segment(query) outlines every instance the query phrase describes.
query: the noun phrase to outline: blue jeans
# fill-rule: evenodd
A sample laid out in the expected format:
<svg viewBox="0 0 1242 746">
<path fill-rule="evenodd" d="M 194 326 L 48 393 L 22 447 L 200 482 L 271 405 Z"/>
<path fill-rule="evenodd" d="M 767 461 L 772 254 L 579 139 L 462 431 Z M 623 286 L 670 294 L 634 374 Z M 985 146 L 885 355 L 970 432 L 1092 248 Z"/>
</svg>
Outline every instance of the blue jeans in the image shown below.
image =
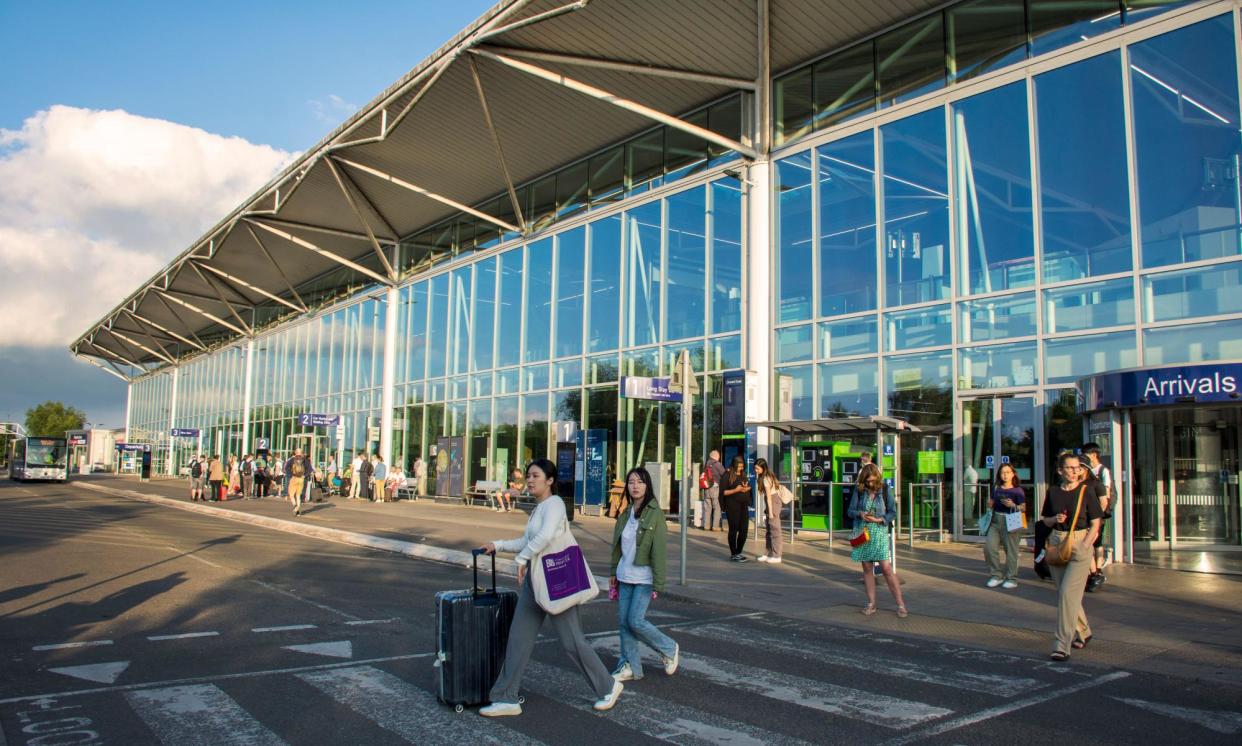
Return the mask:
<svg viewBox="0 0 1242 746">
<path fill-rule="evenodd" d="M 634 584 L 619 582 L 619 594 L 618 615 L 621 651 L 618 666 L 629 662 L 633 675 L 638 678 L 643 676 L 639 641 L 643 642 L 666 658 L 671 658 L 676 650 L 676 643 L 645 618 L 646 613 L 651 600 L 652 584 Z"/>
</svg>

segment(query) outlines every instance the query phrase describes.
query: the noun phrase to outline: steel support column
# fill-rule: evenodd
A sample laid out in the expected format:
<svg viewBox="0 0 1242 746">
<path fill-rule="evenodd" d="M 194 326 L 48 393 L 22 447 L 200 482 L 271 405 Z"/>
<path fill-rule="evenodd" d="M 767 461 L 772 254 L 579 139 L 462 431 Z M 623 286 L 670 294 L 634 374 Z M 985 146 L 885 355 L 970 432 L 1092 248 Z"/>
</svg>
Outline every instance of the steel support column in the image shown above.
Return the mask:
<svg viewBox="0 0 1242 746">
<path fill-rule="evenodd" d="M 771 215 L 772 211 L 770 145 L 770 60 L 768 18 L 768 0 L 757 0 L 758 22 L 756 41 L 756 91 L 752 116 L 751 139 L 756 158 L 744 172 L 747 181 L 744 185 L 746 229 L 745 266 L 746 371 L 748 379 L 754 376 L 756 397 L 755 412 L 760 421 L 770 420 L 772 400 L 772 369 L 770 343 L 772 324 L 771 268 L 773 260 Z M 758 448 L 763 455 L 768 445 L 767 430 L 760 427 Z"/>
<path fill-rule="evenodd" d="M 240 450 L 243 455 L 250 452 L 249 432 L 251 417 L 253 382 L 253 375 L 255 347 L 255 339 L 249 338 L 244 349 L 245 355 L 245 360 L 242 433 Z"/>
<path fill-rule="evenodd" d="M 168 456 L 166 462 L 166 472 L 168 476 L 176 476 L 175 463 L 175 458 L 174 439 L 172 435 L 172 430 L 176 426 L 179 371 L 179 367 L 174 366 L 171 373 L 172 379 L 169 412 L 168 430 L 169 446 Z"/>
<path fill-rule="evenodd" d="M 400 301 L 400 289 L 391 286 L 386 293 L 386 308 L 382 379 L 380 429 L 380 454 L 386 464 L 392 469 L 393 423 L 393 409 L 395 398 L 396 334 Z"/>
</svg>

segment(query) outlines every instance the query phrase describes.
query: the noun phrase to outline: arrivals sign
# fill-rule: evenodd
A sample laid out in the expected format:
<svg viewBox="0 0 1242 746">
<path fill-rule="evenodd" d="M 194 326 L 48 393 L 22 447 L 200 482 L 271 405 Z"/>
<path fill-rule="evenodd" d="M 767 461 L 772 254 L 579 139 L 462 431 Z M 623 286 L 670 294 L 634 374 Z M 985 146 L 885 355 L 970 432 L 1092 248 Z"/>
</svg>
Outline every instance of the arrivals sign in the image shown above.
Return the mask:
<svg viewBox="0 0 1242 746">
<path fill-rule="evenodd" d="M 1083 411 L 1094 411 L 1099 409 L 1167 405 L 1183 403 L 1202 403 L 1242 401 L 1242 364 L 1202 364 L 1122 371 L 1095 376 L 1079 381 L 1080 406 Z"/>
<path fill-rule="evenodd" d="M 621 398 L 650 400 L 664 402 L 682 402 L 682 396 L 680 392 L 669 391 L 669 378 L 657 378 L 630 376 L 622 376 L 619 383 L 619 390 Z"/>
<path fill-rule="evenodd" d="M 326 427 L 340 425 L 340 415 L 334 415 L 310 413 L 303 413 L 298 416 L 298 422 L 301 426 L 308 427 Z"/>
</svg>

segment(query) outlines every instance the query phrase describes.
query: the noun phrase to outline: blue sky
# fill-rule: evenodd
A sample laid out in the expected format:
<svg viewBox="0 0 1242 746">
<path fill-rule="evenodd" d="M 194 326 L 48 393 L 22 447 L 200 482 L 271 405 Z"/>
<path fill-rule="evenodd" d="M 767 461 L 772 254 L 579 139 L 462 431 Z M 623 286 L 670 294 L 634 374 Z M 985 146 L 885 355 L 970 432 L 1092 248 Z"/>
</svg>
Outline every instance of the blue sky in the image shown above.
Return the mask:
<svg viewBox="0 0 1242 746">
<path fill-rule="evenodd" d="M 0 383 L 0 420 L 21 419 L 26 408 L 46 399 L 59 399 L 85 410 L 90 421 L 124 425 L 125 384 L 68 355 L 68 344 L 298 153 L 310 147 L 494 4 L 493 0 L 426 0 L 174 3 L 121 0 L 0 0 L 0 151 Z"/>
</svg>

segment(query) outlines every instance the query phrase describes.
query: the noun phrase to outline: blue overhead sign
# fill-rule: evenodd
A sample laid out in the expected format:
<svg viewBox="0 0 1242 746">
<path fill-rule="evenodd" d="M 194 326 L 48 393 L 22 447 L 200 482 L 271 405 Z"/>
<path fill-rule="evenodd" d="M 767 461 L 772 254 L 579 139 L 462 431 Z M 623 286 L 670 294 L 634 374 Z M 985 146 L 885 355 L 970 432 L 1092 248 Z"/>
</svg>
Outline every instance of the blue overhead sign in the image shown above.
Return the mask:
<svg viewBox="0 0 1242 746">
<path fill-rule="evenodd" d="M 631 399 L 640 399 L 665 402 L 682 402 L 682 396 L 681 392 L 673 392 L 668 389 L 669 378 L 656 378 L 629 376 L 622 376 L 619 385 L 620 397 Z"/>
<path fill-rule="evenodd" d="M 340 415 L 335 415 L 308 413 L 303 413 L 298 416 L 298 422 L 301 426 L 308 427 L 320 427 L 337 426 L 340 422 Z"/>
<path fill-rule="evenodd" d="M 171 431 L 171 437 L 188 437 L 195 438 L 199 436 L 201 430 L 190 428 L 173 428 Z"/>
<path fill-rule="evenodd" d="M 1242 363 L 1173 366 L 1153 369 L 1137 369 L 1103 374 L 1080 380 L 1078 386 L 1081 397 L 1080 406 L 1083 411 L 1093 411 L 1101 409 L 1167 405 L 1185 403 L 1232 402 L 1242 400 Z"/>
</svg>

